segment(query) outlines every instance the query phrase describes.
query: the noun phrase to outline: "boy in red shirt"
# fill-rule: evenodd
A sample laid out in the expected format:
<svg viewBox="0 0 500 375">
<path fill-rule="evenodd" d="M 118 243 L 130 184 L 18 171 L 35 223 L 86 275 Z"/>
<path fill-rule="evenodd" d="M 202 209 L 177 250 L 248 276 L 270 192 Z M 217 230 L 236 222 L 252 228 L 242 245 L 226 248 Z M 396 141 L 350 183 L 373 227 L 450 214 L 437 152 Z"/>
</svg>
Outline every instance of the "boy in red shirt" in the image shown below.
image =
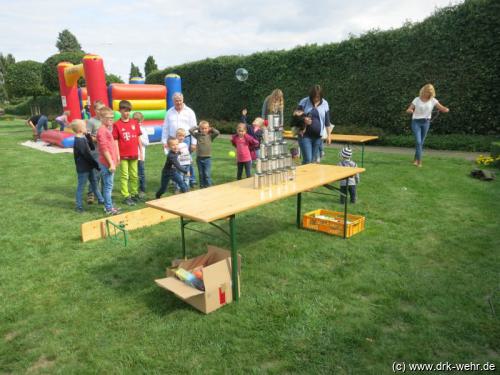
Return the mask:
<svg viewBox="0 0 500 375">
<path fill-rule="evenodd" d="M 119 110 L 122 117 L 113 124 L 113 136 L 119 148 L 120 162 L 120 175 L 121 193 L 124 198 L 124 203 L 130 206 L 135 205 L 138 200 L 138 160 L 142 155 L 142 144 L 140 141 L 141 130 L 137 121 L 130 118 L 130 112 L 132 108 L 130 101 L 122 100 L 119 104 Z"/>
</svg>

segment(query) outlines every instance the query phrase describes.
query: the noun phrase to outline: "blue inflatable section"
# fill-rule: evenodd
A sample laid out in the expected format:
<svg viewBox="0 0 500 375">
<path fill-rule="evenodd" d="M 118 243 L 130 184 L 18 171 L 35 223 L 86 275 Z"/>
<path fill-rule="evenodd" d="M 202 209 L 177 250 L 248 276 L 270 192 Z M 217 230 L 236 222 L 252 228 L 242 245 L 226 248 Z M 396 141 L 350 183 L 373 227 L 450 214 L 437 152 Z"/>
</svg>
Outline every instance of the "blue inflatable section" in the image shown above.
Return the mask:
<svg viewBox="0 0 500 375">
<path fill-rule="evenodd" d="M 160 125 L 154 125 L 152 126 L 146 126 L 142 127 L 145 131 L 148 136 L 149 141 L 150 143 L 155 142 L 159 142 L 161 141 L 162 131 L 162 126 Z"/>
<path fill-rule="evenodd" d="M 130 77 L 129 84 L 145 84 L 145 79 L 140 77 L 132 77 L 131 79 Z"/>
<path fill-rule="evenodd" d="M 168 74 L 165 78 L 165 85 L 167 88 L 167 109 L 172 108 L 173 106 L 173 102 L 172 98 L 173 94 L 178 92 L 182 94 L 182 85 L 180 76 L 176 74 Z"/>
<path fill-rule="evenodd" d="M 75 137 L 73 135 L 72 137 L 68 137 L 62 140 L 61 145 L 64 148 L 72 148 L 74 145 L 74 141 Z"/>
</svg>

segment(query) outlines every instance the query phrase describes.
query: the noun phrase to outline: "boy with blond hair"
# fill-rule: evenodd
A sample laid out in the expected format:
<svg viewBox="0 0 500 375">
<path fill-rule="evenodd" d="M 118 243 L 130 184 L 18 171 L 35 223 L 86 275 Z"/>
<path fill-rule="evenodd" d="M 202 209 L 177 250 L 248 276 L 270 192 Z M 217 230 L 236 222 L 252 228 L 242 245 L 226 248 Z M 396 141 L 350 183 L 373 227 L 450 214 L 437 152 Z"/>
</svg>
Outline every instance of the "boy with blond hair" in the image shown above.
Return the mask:
<svg viewBox="0 0 500 375">
<path fill-rule="evenodd" d="M 141 131 L 139 125 L 136 120 L 130 118 L 130 114 L 132 107 L 130 101 L 124 100 L 119 102 L 120 119 L 113 124 L 113 136 L 118 147 L 120 159 L 120 175 L 121 193 L 124 199 L 124 203 L 130 206 L 135 205 L 138 198 L 138 159 L 142 158 L 142 147 L 140 140 Z"/>
<path fill-rule="evenodd" d="M 184 181 L 183 175 L 189 176 L 189 168 L 182 166 L 179 162 L 179 141 L 175 138 L 169 138 L 167 142 L 168 150 L 169 150 L 166 162 L 162 170 L 161 185 L 159 189 L 156 193 L 156 198 L 159 199 L 163 193 L 167 190 L 168 184 L 171 178 L 178 186 L 183 193 L 188 191 L 188 186 Z"/>
<path fill-rule="evenodd" d="M 72 129 L 75 134 L 74 145 L 73 150 L 74 158 L 77 174 L 76 207 L 77 212 L 83 212 L 83 206 L 82 197 L 84 188 L 87 181 L 89 181 L 92 191 L 97 197 L 100 204 L 104 204 L 104 199 L 97 186 L 97 180 L 94 171 L 99 169 L 99 166 L 91 154 L 89 144 L 85 135 L 87 131 L 85 121 L 81 120 L 74 120 L 71 124 Z"/>
<path fill-rule="evenodd" d="M 200 122 L 198 127 L 194 127 L 189 130 L 191 136 L 197 140 L 197 156 L 196 160 L 199 173 L 200 188 L 205 188 L 212 185 L 211 174 L 211 146 L 213 141 L 220 133 L 217 129 L 210 127 L 209 121 L 200 121 Z"/>
</svg>

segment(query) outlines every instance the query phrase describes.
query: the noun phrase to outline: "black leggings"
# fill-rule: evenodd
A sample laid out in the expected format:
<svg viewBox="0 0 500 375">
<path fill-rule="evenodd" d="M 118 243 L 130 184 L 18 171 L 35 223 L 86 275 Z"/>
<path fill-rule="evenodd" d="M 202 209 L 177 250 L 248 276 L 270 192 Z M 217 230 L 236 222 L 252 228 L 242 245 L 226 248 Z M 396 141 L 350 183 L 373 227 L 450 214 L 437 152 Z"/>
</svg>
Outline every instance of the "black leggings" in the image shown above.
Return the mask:
<svg viewBox="0 0 500 375">
<path fill-rule="evenodd" d="M 246 178 L 251 177 L 251 171 L 252 161 L 247 161 L 249 162 L 238 162 L 237 165 L 237 180 L 241 180 L 242 177 L 243 167 L 245 167 Z"/>
</svg>

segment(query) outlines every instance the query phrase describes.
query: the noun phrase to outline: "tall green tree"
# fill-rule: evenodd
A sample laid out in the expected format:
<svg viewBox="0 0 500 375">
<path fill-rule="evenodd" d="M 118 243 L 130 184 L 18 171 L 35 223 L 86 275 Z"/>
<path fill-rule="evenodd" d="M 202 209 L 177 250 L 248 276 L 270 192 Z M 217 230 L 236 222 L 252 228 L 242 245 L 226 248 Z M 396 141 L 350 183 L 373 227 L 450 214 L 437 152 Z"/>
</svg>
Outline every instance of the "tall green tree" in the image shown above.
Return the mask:
<svg viewBox="0 0 500 375">
<path fill-rule="evenodd" d="M 64 29 L 63 31 L 59 33 L 57 41 L 56 46 L 60 52 L 81 52 L 82 50 L 81 46 L 77 39 L 68 29 Z"/>
<path fill-rule="evenodd" d="M 144 70 L 146 77 L 152 72 L 159 69 L 158 68 L 158 67 L 153 57 L 154 56 L 148 56 L 147 61 L 146 59 Z"/>
<path fill-rule="evenodd" d="M 140 77 L 142 78 L 143 76 L 138 66 L 134 65 L 134 63 L 131 63 L 131 67 L 129 75 L 129 80 L 134 77 Z"/>
</svg>

